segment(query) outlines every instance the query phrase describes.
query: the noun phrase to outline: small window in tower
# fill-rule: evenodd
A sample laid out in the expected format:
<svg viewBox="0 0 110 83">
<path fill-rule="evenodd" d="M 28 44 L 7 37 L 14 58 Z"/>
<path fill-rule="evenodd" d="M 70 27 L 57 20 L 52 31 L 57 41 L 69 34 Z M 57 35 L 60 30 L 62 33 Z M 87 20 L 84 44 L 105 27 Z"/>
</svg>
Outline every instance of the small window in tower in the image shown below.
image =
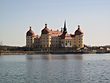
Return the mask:
<svg viewBox="0 0 110 83">
<path fill-rule="evenodd" d="M 71 47 L 71 43 L 70 41 L 70 45 Z"/>
<path fill-rule="evenodd" d="M 67 47 L 67 42 L 65 44 Z"/>
</svg>

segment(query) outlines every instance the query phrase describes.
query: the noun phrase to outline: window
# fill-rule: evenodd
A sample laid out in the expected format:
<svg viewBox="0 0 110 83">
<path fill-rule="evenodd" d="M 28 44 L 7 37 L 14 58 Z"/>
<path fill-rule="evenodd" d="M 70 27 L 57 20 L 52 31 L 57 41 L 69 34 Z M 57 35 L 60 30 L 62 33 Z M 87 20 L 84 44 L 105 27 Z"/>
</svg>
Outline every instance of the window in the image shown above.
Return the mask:
<svg viewBox="0 0 110 83">
<path fill-rule="evenodd" d="M 67 42 L 65 44 L 67 47 Z"/>
<path fill-rule="evenodd" d="M 70 44 L 71 46 L 71 41 Z"/>
<path fill-rule="evenodd" d="M 79 46 L 80 48 L 80 45 Z"/>
</svg>

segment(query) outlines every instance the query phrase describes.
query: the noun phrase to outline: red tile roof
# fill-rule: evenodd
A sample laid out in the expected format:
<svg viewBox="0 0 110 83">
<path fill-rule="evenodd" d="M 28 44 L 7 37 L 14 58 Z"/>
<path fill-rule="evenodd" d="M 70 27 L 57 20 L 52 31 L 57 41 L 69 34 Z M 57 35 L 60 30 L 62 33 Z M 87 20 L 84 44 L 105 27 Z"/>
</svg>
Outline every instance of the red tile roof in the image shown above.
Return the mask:
<svg viewBox="0 0 110 83">
<path fill-rule="evenodd" d="M 64 33 L 60 35 L 61 39 L 72 39 L 72 38 L 71 34 L 66 34 L 68 33 L 64 34 Z"/>
</svg>

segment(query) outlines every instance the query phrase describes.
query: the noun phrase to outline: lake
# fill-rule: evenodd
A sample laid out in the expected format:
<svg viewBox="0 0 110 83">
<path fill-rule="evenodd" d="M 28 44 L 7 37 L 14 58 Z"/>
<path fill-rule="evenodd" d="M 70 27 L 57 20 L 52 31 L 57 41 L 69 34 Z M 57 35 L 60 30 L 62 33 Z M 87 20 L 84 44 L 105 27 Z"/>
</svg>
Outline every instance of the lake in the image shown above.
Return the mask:
<svg viewBox="0 0 110 83">
<path fill-rule="evenodd" d="M 44 54 L 40 54 L 36 55 L 4 55 L 0 56 L 0 83 L 110 83 L 110 54 L 57 54 L 51 55 L 53 54 L 48 54 L 42 55 Z"/>
</svg>

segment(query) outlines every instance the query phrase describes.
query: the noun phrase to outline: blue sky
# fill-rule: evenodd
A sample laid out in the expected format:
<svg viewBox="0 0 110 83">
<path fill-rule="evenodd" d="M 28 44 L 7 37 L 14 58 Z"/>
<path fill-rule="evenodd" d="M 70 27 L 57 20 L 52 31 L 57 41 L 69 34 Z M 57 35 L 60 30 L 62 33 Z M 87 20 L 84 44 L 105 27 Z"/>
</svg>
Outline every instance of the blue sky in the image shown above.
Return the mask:
<svg viewBox="0 0 110 83">
<path fill-rule="evenodd" d="M 88 45 L 110 45 L 110 4 L 110 0 L 0 0 L 0 42 L 3 42 L 3 45 L 9 45 L 24 46 L 25 44 L 25 34 L 26 32 L 29 28 L 29 26 L 32 26 L 32 28 L 36 34 L 40 35 L 42 33 L 40 33 L 43 28 L 45 23 L 47 23 L 50 28 L 53 29 L 59 29 L 64 26 L 63 25 L 64 21 L 66 18 L 68 34 L 69 33 L 75 33 L 73 32 L 77 29 L 77 25 L 80 24 L 81 26 L 81 28 L 84 33 L 84 43 Z"/>
</svg>

